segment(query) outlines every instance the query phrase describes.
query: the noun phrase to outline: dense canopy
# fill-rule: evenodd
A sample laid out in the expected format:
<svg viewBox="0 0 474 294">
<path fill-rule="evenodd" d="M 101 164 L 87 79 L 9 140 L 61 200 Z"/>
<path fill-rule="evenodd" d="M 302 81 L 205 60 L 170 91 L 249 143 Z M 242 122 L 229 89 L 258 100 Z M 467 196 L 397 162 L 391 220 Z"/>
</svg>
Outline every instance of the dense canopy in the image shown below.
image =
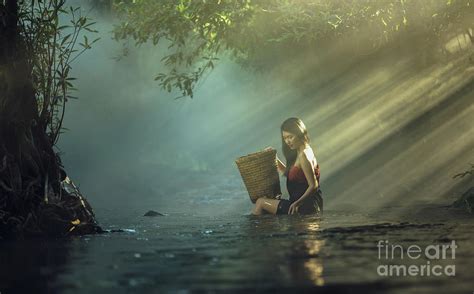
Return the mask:
<svg viewBox="0 0 474 294">
<path fill-rule="evenodd" d="M 316 57 L 327 43 L 346 38 L 357 38 L 355 51 L 368 53 L 394 40 L 409 36 L 419 36 L 426 50 L 449 31 L 468 31 L 474 17 L 474 11 L 470 0 L 425 1 L 405 0 L 376 1 L 372 0 L 343 0 L 339 1 L 323 0 L 245 0 L 231 1 L 227 0 L 173 1 L 133 0 L 135 1 L 115 1 L 115 9 L 125 19 L 115 30 L 116 40 L 133 39 L 137 45 L 149 42 L 155 44 L 164 43 L 168 48 L 168 53 L 163 60 L 168 69 L 156 77 L 164 89 L 170 91 L 174 88 L 178 89 L 186 96 L 193 96 L 193 87 L 206 70 L 213 70 L 215 61 L 225 52 L 230 52 L 233 57 L 242 64 L 257 69 L 267 68 L 275 62 L 275 56 L 289 56 L 281 53 L 295 52 L 299 49 L 311 49 Z"/>
</svg>

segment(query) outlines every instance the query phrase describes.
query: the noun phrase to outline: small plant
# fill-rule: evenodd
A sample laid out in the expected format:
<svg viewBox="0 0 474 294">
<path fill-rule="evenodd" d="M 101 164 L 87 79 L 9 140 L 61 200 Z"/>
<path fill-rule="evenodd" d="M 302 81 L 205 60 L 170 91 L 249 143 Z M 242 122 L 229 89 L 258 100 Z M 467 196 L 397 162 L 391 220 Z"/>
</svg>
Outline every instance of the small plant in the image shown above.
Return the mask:
<svg viewBox="0 0 474 294">
<path fill-rule="evenodd" d="M 471 166 L 470 170 L 467 170 L 461 173 L 459 173 L 453 176 L 453 179 L 458 178 L 465 178 L 463 177 L 470 175 L 471 177 L 474 173 L 474 164 L 470 163 L 472 164 L 470 164 Z"/>
<path fill-rule="evenodd" d="M 71 65 L 82 53 L 90 48 L 100 38 L 96 38 L 91 41 L 83 32 L 98 33 L 92 28 L 95 23 L 82 14 L 80 7 L 65 6 L 66 0 L 40 0 L 36 1 L 24 1 L 20 7 L 19 16 L 19 26 L 23 38 L 26 44 L 26 54 L 28 61 L 32 68 L 33 85 L 35 90 L 40 124 L 44 127 L 52 143 L 56 144 L 62 129 L 67 99 L 78 99 L 71 93 L 77 89 L 72 84 L 75 78 L 70 76 Z M 70 19 L 66 24 L 61 23 L 65 19 Z"/>
<path fill-rule="evenodd" d="M 469 213 L 473 213 L 474 203 L 474 187 L 471 187 L 465 192 L 461 195 L 462 196 L 451 205 L 454 207 L 465 207 L 468 211 Z M 474 172 L 474 164 L 469 164 L 471 165 L 470 170 L 467 170 L 461 173 L 459 173 L 453 176 L 453 179 L 459 178 L 463 178 L 467 176 L 472 176 Z"/>
</svg>

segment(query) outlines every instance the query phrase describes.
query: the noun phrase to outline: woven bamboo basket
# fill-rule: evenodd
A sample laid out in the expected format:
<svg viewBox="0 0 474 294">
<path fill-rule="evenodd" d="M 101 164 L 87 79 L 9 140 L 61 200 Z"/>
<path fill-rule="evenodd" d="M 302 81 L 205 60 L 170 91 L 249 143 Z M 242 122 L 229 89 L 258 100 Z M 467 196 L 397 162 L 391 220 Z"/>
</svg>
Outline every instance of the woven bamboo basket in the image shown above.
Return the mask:
<svg viewBox="0 0 474 294">
<path fill-rule="evenodd" d="M 240 157 L 235 161 L 239 170 L 251 200 L 254 204 L 260 197 L 274 198 L 281 193 L 279 178 L 276 163 L 276 149 L 269 149 Z"/>
</svg>

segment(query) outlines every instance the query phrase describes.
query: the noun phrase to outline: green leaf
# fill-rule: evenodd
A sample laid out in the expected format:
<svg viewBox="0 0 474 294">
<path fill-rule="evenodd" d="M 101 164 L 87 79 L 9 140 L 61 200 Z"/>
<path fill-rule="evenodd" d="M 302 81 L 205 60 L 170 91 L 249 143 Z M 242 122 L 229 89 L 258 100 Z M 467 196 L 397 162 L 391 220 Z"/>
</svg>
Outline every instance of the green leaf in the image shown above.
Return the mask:
<svg viewBox="0 0 474 294">
<path fill-rule="evenodd" d="M 69 34 L 65 36 L 61 41 L 61 46 L 65 44 L 71 36 L 73 34 Z"/>
</svg>

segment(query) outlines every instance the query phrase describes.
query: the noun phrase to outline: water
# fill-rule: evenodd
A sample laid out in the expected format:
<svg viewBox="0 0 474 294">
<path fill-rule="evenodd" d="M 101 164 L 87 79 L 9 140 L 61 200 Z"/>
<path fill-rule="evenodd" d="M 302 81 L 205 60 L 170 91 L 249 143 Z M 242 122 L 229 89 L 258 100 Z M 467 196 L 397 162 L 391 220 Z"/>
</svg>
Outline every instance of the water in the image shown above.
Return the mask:
<svg viewBox="0 0 474 294">
<path fill-rule="evenodd" d="M 421 205 L 414 207 L 392 207 L 375 211 L 326 210 L 322 218 L 314 216 L 267 216 L 256 217 L 237 211 L 216 216 L 208 216 L 196 213 L 169 213 L 165 216 L 142 217 L 148 208 L 132 208 L 118 212 L 114 209 L 97 212 L 105 229 L 126 229 L 119 232 L 61 240 L 5 242 L 1 246 L 1 269 L 0 290 L 2 294 L 22 291 L 29 293 L 183 293 L 198 291 L 281 291 L 296 292 L 305 290 L 336 293 L 357 292 L 390 293 L 472 293 L 474 286 L 472 276 L 474 239 L 472 218 L 461 210 L 453 210 L 438 206 Z M 458 246 L 454 260 L 431 260 L 432 265 L 455 265 L 455 276 L 384 277 L 377 274 L 377 267 L 384 264 L 422 265 L 427 263 L 426 257 L 414 260 L 396 258 L 389 261 L 379 259 L 377 245 L 379 239 L 406 247 L 415 244 L 422 248 L 432 244 L 450 244 L 454 239 Z"/>
</svg>

